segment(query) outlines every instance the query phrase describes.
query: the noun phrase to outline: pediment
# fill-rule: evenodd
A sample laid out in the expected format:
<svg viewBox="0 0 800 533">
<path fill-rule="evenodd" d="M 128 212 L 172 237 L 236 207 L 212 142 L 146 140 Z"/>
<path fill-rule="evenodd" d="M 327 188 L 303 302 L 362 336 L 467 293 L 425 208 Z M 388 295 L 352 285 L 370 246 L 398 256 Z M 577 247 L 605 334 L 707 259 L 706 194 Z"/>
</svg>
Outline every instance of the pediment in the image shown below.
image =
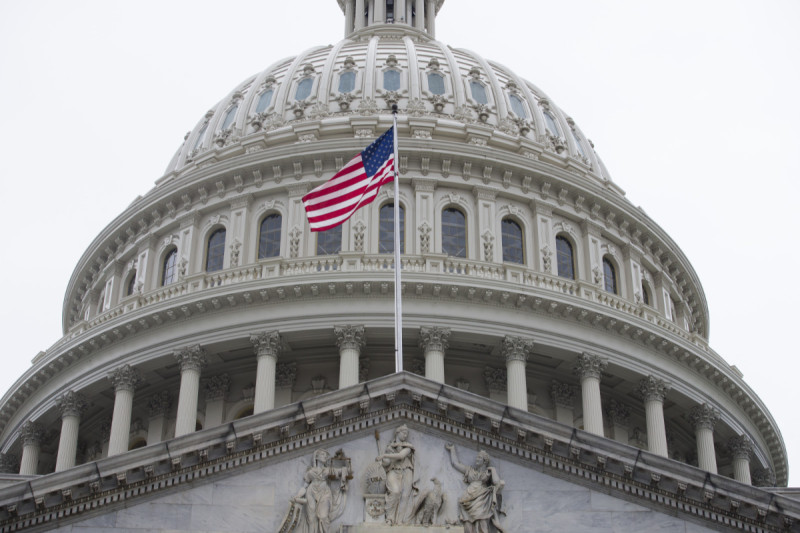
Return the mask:
<svg viewBox="0 0 800 533">
<path fill-rule="evenodd" d="M 15 527 L 82 532 L 84 528 L 171 531 L 237 532 L 319 531 L 303 526 L 310 507 L 329 506 L 337 515 L 326 531 L 392 533 L 415 531 L 460 533 L 464 521 L 488 513 L 508 532 L 541 531 L 706 531 L 727 530 L 767 531 L 796 513 L 797 503 L 782 499 L 780 515 L 769 508 L 770 493 L 715 476 L 711 486 L 705 472 L 567 427 L 410 374 L 397 374 L 203 431 L 0 490 L 0 532 Z M 387 510 L 397 498 L 410 512 L 396 511 L 405 524 L 386 527 Z M 493 470 L 488 475 L 477 455 L 484 450 Z M 403 462 L 386 454 L 410 449 Z M 405 441 L 395 432 L 402 425 L 409 429 Z M 468 492 L 474 500 L 466 511 L 463 503 Z M 448 443 L 454 444 L 455 460 L 451 459 Z M 731 501 L 737 501 L 737 513 L 731 513 Z M 295 507 L 295 521 L 285 519 Z"/>
</svg>

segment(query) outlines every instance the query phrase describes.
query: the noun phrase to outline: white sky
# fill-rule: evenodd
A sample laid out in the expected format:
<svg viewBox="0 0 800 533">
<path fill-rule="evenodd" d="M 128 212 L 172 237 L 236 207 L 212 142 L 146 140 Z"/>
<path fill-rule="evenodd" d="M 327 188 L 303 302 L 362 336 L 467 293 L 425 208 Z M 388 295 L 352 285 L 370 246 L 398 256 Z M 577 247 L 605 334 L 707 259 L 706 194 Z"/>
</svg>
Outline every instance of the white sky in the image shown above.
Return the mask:
<svg viewBox="0 0 800 533">
<path fill-rule="evenodd" d="M 543 89 L 591 138 L 617 184 L 672 236 L 692 262 L 702 282 L 711 312 L 711 347 L 739 369 L 768 406 L 783 432 L 790 459 L 790 485 L 800 486 L 800 426 L 797 422 L 799 353 L 794 339 L 800 288 L 789 273 L 800 264 L 800 249 L 796 244 L 800 221 L 797 208 L 800 136 L 800 3 L 793 0 L 616 0 L 506 0 L 446 0 L 438 20 L 437 37 L 452 46 L 466 48 L 504 64 Z M 0 391 L 5 391 L 29 365 L 32 358 L 60 338 L 62 297 L 74 265 L 93 238 L 139 194 L 144 194 L 160 176 L 188 130 L 238 83 L 277 60 L 316 45 L 335 43 L 343 37 L 343 18 L 335 0 L 189 1 L 31 0 L 0 2 L 0 102 L 4 102 L 0 132 L 0 199 L 6 227 L 0 271 L 3 287 Z"/>
</svg>

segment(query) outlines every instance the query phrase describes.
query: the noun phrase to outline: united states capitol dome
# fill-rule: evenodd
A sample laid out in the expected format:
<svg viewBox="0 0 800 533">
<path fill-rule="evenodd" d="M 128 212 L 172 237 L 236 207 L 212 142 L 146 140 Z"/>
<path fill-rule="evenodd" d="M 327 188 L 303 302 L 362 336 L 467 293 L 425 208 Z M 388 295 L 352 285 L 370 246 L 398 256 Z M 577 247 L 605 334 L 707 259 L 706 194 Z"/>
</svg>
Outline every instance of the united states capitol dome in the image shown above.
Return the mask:
<svg viewBox="0 0 800 533">
<path fill-rule="evenodd" d="M 580 125 L 537 86 L 497 62 L 436 40 L 436 16 L 445 0 L 338 0 L 345 17 L 345 39 L 279 60 L 236 86 L 195 123 L 154 187 L 102 230 L 81 258 L 68 285 L 63 308 L 63 338 L 41 355 L 0 401 L 0 460 L 7 475 L 0 480 L 0 525 L 46 515 L 51 506 L 117 492 L 127 495 L 125 484 L 205 467 L 230 455 L 306 447 L 306 435 L 394 411 L 414 424 L 427 417 L 467 440 L 467 431 L 499 457 L 516 445 L 539 457 L 560 457 L 579 469 L 589 455 L 598 481 L 607 475 L 658 489 L 724 516 L 736 496 L 742 529 L 760 521 L 757 486 L 786 486 L 788 467 L 783 439 L 768 409 L 737 371 L 709 346 L 709 311 L 699 278 L 678 245 L 616 186 Z M 300 199 L 391 126 L 397 105 L 399 198 L 387 187 L 343 225 L 322 233 L 310 232 Z M 393 374 L 394 202 L 400 203 L 404 374 Z M 46 501 L 14 496 L 20 478 L 59 496 Z M 89 465 L 97 465 L 104 475 L 89 483 Z M 525 524 L 524 515 L 507 515 L 512 524 Z M 649 463 L 646 483 L 635 472 Z M 717 490 L 709 497 L 706 479 L 714 479 Z"/>
</svg>

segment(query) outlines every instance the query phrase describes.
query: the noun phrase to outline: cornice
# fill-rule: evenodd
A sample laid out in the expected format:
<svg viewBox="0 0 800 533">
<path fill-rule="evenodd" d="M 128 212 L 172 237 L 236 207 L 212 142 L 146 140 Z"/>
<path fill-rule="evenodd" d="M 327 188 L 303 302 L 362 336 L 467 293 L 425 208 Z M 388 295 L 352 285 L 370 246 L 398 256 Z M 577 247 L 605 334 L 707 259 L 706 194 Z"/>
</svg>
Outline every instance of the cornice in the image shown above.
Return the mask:
<svg viewBox="0 0 800 533">
<path fill-rule="evenodd" d="M 505 405 L 405 372 L 370 381 L 369 396 L 357 387 L 335 391 L 304 401 L 302 410 L 294 404 L 168 441 L 41 477 L 22 480 L 26 489 L 22 497 L 16 484 L 0 490 L 0 533 L 29 528 L 34 531 L 83 519 L 102 509 L 112 511 L 169 491 L 194 486 L 199 478 L 208 478 L 300 456 L 327 441 L 329 447 L 400 423 L 471 447 L 477 441 L 493 455 L 525 467 L 712 528 L 759 533 L 797 531 L 800 520 L 800 502 L 625 445 L 535 415 L 508 409 Z"/>
</svg>

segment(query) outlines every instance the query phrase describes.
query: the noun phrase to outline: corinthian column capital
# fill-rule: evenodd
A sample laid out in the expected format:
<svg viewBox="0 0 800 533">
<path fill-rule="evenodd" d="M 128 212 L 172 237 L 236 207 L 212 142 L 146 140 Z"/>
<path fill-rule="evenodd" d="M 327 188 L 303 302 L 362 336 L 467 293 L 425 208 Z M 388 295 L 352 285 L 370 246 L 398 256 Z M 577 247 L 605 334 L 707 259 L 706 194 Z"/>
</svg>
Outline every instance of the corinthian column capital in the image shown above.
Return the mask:
<svg viewBox="0 0 800 533">
<path fill-rule="evenodd" d="M 749 461 L 754 450 L 754 442 L 745 434 L 729 438 L 727 445 L 729 449 L 735 458 Z"/>
<path fill-rule="evenodd" d="M 334 333 L 336 337 L 336 342 L 340 351 L 346 349 L 351 349 L 359 351 L 365 344 L 365 334 L 363 326 L 343 325 L 343 326 L 334 326 Z"/>
<path fill-rule="evenodd" d="M 20 427 L 20 435 L 24 445 L 39 445 L 44 435 L 44 428 L 39 424 L 31 421 L 27 421 Z"/>
<path fill-rule="evenodd" d="M 173 355 L 179 364 L 181 373 L 187 370 L 193 370 L 200 371 L 205 367 L 207 363 L 205 351 L 200 345 L 193 345 L 174 351 Z"/>
<path fill-rule="evenodd" d="M 132 391 L 141 380 L 141 378 L 137 370 L 129 365 L 123 365 L 110 373 L 108 377 L 112 383 L 116 391 L 123 390 L 128 390 Z"/>
<path fill-rule="evenodd" d="M 215 375 L 207 380 L 204 385 L 205 396 L 207 401 L 211 401 L 223 399 L 227 395 L 230 388 L 231 379 L 227 373 L 222 373 L 224 374 Z"/>
<path fill-rule="evenodd" d="M 670 387 L 665 381 L 658 379 L 653 376 L 648 376 L 639 382 L 638 390 L 646 402 L 647 401 L 658 401 L 663 402 L 670 389 Z"/>
<path fill-rule="evenodd" d="M 693 407 L 688 416 L 688 420 L 696 429 L 701 428 L 705 428 L 713 430 L 716 423 L 720 419 L 720 414 L 717 409 L 706 403 Z"/>
<path fill-rule="evenodd" d="M 434 350 L 444 352 L 448 347 L 448 342 L 451 332 L 450 328 L 446 328 L 437 326 L 424 326 L 420 328 L 420 339 L 419 346 L 425 350 Z"/>
<path fill-rule="evenodd" d="M 574 373 L 582 379 L 591 377 L 600 379 L 603 372 L 607 366 L 607 360 L 597 355 L 584 352 L 577 359 L 573 369 Z"/>
<path fill-rule="evenodd" d="M 62 418 L 68 416 L 73 416 L 80 417 L 88 406 L 88 402 L 86 398 L 83 394 L 72 391 L 69 391 L 56 400 L 56 405 L 60 413 Z"/>
<path fill-rule="evenodd" d="M 533 348 L 534 344 L 532 340 L 526 339 L 521 337 L 505 336 L 502 342 L 502 353 L 507 363 L 511 361 L 527 361 L 528 355 Z"/>
<path fill-rule="evenodd" d="M 265 332 L 267 331 L 250 335 L 250 341 L 253 345 L 255 353 L 258 357 L 265 356 L 271 356 L 277 358 L 281 350 L 281 339 L 278 331 Z"/>
</svg>

